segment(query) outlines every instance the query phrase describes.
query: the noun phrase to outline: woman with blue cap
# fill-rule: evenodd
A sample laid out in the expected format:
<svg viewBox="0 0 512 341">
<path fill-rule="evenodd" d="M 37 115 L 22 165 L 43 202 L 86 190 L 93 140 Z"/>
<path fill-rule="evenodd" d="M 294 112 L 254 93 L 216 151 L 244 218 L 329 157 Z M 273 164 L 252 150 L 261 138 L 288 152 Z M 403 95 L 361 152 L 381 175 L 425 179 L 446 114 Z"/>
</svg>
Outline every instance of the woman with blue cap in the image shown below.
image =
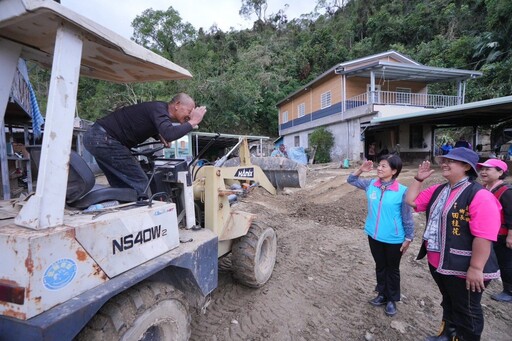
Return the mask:
<svg viewBox="0 0 512 341">
<path fill-rule="evenodd" d="M 492 248 L 492 242 L 496 241 L 500 223 L 500 214 L 501 206 L 494 196 L 475 180 L 478 175 L 476 166 L 479 158 L 477 153 L 468 148 L 461 147 L 450 150 L 446 155 L 436 157 L 446 183 L 431 186 L 421 191 L 422 182 L 434 173 L 429 161 L 424 161 L 419 165 L 417 174 L 406 195 L 406 202 L 418 212 L 426 212 L 427 221 L 423 237 L 423 242 L 417 260 L 427 256 L 430 272 L 442 296 L 443 315 L 441 329 L 438 335 L 426 337 L 428 341 L 453 340 L 476 341 L 480 340 L 484 325 L 484 318 L 481 304 L 482 292 L 491 280 L 499 277 L 498 263 Z"/>
</svg>

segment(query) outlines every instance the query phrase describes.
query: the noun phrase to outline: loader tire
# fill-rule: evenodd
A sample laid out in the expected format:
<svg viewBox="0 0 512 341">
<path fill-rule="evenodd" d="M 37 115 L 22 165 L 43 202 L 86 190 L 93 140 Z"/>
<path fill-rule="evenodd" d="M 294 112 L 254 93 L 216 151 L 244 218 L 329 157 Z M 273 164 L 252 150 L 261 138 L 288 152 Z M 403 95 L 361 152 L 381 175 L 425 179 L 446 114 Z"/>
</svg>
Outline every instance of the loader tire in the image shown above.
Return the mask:
<svg viewBox="0 0 512 341">
<path fill-rule="evenodd" d="M 277 239 L 275 231 L 269 227 L 263 227 L 257 223 L 253 223 L 250 228 L 247 234 L 234 241 L 232 249 L 232 255 L 231 259 L 234 278 L 239 282 L 247 286 L 255 288 L 263 286 L 270 278 L 276 261 L 277 247 Z"/>
<path fill-rule="evenodd" d="M 180 341 L 189 339 L 191 332 L 190 325 L 191 317 L 187 303 L 182 293 L 176 290 L 170 285 L 166 283 L 145 281 L 110 299 L 89 322 L 80 333 L 75 340 L 83 341 L 100 340 L 121 340 L 125 341 L 140 340 L 171 340 Z"/>
</svg>

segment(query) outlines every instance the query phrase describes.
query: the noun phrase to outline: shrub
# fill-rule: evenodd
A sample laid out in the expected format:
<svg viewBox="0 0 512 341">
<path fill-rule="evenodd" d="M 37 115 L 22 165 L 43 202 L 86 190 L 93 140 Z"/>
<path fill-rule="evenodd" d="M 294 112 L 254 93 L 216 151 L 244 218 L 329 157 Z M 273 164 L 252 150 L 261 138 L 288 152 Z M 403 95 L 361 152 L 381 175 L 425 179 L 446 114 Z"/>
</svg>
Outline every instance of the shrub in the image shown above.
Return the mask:
<svg viewBox="0 0 512 341">
<path fill-rule="evenodd" d="M 334 138 L 332 133 L 328 130 L 323 127 L 321 127 L 314 130 L 310 137 L 310 143 L 311 147 L 316 147 L 315 159 L 315 163 L 326 163 L 331 161 L 330 156 L 330 151 L 334 144 Z"/>
</svg>

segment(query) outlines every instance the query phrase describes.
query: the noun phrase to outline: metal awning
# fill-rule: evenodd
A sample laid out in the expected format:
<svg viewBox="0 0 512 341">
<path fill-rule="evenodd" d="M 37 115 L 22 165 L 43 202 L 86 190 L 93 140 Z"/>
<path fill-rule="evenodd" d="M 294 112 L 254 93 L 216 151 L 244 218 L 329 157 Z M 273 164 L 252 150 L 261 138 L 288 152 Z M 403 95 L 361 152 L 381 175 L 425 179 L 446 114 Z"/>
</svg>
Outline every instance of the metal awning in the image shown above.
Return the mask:
<svg viewBox="0 0 512 341">
<path fill-rule="evenodd" d="M 416 123 L 437 125 L 464 126 L 472 126 L 493 125 L 510 120 L 512 119 L 512 96 L 508 96 L 498 98 L 469 103 L 460 105 L 422 111 L 406 114 L 387 117 L 382 117 L 371 119 L 371 126 L 367 129 L 372 130 L 379 129 L 384 127 L 393 126 L 404 124 L 416 124 Z"/>
<path fill-rule="evenodd" d="M 189 71 L 98 24 L 74 12 L 54 1 L 27 0 L 19 1 L 9 1 L 1 0 L 0 5 L 0 37 L 19 44 L 23 46 L 21 57 L 27 60 L 35 61 L 47 68 L 51 68 L 57 30 L 63 23 L 73 26 L 84 37 L 80 70 L 80 74 L 87 77 L 121 83 L 185 79 L 193 77 Z"/>
<path fill-rule="evenodd" d="M 361 77 L 370 78 L 372 71 L 377 79 L 384 81 L 411 81 L 432 83 L 471 79 L 477 78 L 482 76 L 482 72 L 466 70 L 432 67 L 421 65 L 416 65 L 401 63 L 381 61 L 377 61 L 373 63 L 350 69 L 340 65 L 335 71 L 338 74 L 345 75 L 348 77 Z"/>
</svg>

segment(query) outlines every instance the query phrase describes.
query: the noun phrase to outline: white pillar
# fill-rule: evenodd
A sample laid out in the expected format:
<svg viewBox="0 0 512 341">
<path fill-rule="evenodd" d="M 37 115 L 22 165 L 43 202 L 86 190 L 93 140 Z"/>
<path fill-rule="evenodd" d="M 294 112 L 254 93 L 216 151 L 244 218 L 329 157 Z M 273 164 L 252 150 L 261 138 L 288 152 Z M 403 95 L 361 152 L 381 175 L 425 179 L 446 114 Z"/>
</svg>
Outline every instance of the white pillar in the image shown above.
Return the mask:
<svg viewBox="0 0 512 341">
<path fill-rule="evenodd" d="M 13 81 L 15 74 L 17 65 L 21 52 L 21 45 L 0 38 L 0 164 L 2 181 L 3 199 L 10 199 L 10 193 L 9 174 L 7 157 L 5 133 L 5 114 Z"/>
<path fill-rule="evenodd" d="M 374 71 L 371 71 L 370 76 L 371 80 L 370 89 L 369 100 L 369 104 L 374 104 L 375 100 L 375 75 Z M 372 109 L 373 111 L 373 108 Z"/>
<path fill-rule="evenodd" d="M 42 229 L 57 226 L 63 223 L 66 190 L 67 185 L 69 157 L 71 149 L 73 126 L 75 114 L 76 102 L 83 43 L 82 38 L 72 27 L 62 24 L 57 31 L 53 59 L 47 108 L 36 192 L 23 207 L 15 220 L 15 224 L 35 229 Z"/>
</svg>

